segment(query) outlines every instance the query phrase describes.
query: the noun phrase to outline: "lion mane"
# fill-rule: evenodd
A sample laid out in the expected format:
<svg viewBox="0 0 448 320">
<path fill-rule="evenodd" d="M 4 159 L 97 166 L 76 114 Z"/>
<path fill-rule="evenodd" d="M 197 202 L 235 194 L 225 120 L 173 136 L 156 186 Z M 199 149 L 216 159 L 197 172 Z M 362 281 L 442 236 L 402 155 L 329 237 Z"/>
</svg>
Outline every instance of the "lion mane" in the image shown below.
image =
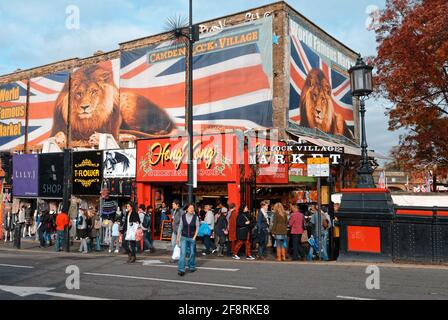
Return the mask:
<svg viewBox="0 0 448 320">
<path fill-rule="evenodd" d="M 139 138 L 156 134 L 166 134 L 174 130 L 174 124 L 166 112 L 161 108 L 157 106 L 144 97 L 130 92 L 120 94 L 118 87 L 114 83 L 112 70 L 102 64 L 98 64 L 82 68 L 74 72 L 71 77 L 70 102 L 70 119 L 68 119 L 69 107 L 68 81 L 56 100 L 52 136 L 67 132 L 68 120 L 70 123 L 72 140 L 88 143 L 90 137 L 96 133 L 108 133 L 113 135 L 118 141 L 120 133 L 131 133 Z"/>
<path fill-rule="evenodd" d="M 342 115 L 335 112 L 331 92 L 331 87 L 328 80 L 320 69 L 314 68 L 309 72 L 303 88 L 300 103 L 300 117 L 301 115 L 300 125 L 305 127 L 316 128 L 327 133 L 338 135 L 344 135 L 351 138 L 353 135 L 346 125 Z"/>
</svg>

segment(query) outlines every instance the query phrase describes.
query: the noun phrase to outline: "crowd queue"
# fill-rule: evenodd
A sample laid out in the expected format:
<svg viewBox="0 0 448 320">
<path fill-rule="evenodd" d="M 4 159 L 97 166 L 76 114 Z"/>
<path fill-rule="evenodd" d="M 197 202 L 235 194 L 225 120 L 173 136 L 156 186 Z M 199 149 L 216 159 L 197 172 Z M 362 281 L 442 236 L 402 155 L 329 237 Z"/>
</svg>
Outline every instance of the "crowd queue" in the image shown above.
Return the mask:
<svg viewBox="0 0 448 320">
<path fill-rule="evenodd" d="M 323 206 L 319 212 L 316 205 L 271 203 L 263 200 L 258 211 L 252 213 L 244 202 L 238 207 L 234 202 L 225 207 L 221 202 L 214 208 L 209 204 L 201 205 L 189 204 L 183 207 L 179 200 L 174 200 L 171 209 L 164 203 L 156 209 L 157 216 L 161 217 L 160 224 L 165 220 L 171 220 L 173 228 L 171 240 L 173 251 L 171 262 L 177 262 L 179 275 L 184 276 L 186 268 L 186 260 L 188 256 L 188 270 L 193 273 L 196 269 L 196 241 L 201 238 L 204 248 L 202 256 L 216 255 L 220 257 L 227 256 L 240 261 L 240 253 L 244 252 L 246 260 L 264 260 L 269 255 L 268 248 L 273 248 L 272 253 L 277 261 L 294 260 L 313 260 L 318 258 L 320 252 L 321 260 L 329 260 L 330 232 L 333 243 L 333 258 L 337 257 L 339 234 L 338 220 L 330 217 L 327 206 Z M 21 237 L 35 236 L 41 247 L 55 246 L 56 251 L 62 250 L 66 228 L 70 230 L 71 240 L 80 239 L 79 252 L 86 253 L 100 251 L 107 245 L 109 253 L 119 254 L 122 247 L 128 256 L 127 262 L 134 263 L 138 252 L 154 252 L 152 235 L 153 207 L 128 203 L 109 220 L 103 221 L 97 209 L 82 202 L 77 208 L 74 218 L 65 213 L 48 210 L 45 206 L 36 211 L 34 221 L 30 223 L 30 207 L 22 206 L 17 214 L 6 213 L 3 224 L 5 231 L 5 241 L 14 239 L 14 228 L 21 228 L 15 234 Z M 318 228 L 320 229 L 322 247 L 319 251 Z M 318 214 L 322 223 L 318 227 Z M 335 204 L 335 212 L 339 208 Z"/>
</svg>

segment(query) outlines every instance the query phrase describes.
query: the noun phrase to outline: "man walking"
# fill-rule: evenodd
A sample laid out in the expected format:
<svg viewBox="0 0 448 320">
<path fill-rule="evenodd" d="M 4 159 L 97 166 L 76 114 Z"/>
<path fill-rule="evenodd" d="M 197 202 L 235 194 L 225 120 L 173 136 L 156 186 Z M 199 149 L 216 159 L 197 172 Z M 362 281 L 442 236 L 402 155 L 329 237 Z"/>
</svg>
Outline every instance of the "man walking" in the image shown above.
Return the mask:
<svg viewBox="0 0 448 320">
<path fill-rule="evenodd" d="M 149 252 L 151 248 L 150 234 L 151 218 L 151 213 L 148 211 L 144 211 L 145 207 L 146 206 L 142 205 L 142 209 L 144 213 L 143 219 L 141 220 L 142 222 L 142 228 L 144 235 L 144 245 L 143 247 L 145 252 Z"/>
<path fill-rule="evenodd" d="M 198 216 L 195 213 L 195 209 L 194 204 L 189 204 L 187 210 L 186 214 L 182 215 L 177 233 L 176 244 L 180 246 L 181 251 L 179 260 L 178 265 L 178 276 L 185 276 L 186 263 L 187 248 L 189 253 L 189 260 L 188 262 L 189 272 L 196 272 L 196 240 L 200 225 Z"/>
<path fill-rule="evenodd" d="M 172 213 L 173 220 L 173 224 L 172 243 L 171 241 L 173 252 L 175 247 L 178 234 L 178 229 L 180 224 L 181 218 L 184 214 L 185 213 L 180 206 L 180 202 L 177 198 L 173 201 L 172 208 L 173 206 Z M 174 261 L 176 260 L 171 260 L 172 263 L 176 262 Z"/>
</svg>

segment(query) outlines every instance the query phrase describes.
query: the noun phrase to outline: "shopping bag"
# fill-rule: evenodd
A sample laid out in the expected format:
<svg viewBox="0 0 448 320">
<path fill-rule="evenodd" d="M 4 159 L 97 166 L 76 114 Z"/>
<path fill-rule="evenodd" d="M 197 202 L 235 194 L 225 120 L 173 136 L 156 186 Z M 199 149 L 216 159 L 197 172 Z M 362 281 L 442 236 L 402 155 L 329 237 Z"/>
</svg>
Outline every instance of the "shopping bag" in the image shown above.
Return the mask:
<svg viewBox="0 0 448 320">
<path fill-rule="evenodd" d="M 127 228 L 125 240 L 130 241 L 134 241 L 136 240 L 136 236 L 137 230 L 139 225 L 137 223 L 133 223 L 127 226 L 129 227 Z"/>
<path fill-rule="evenodd" d="M 176 245 L 173 251 L 172 258 L 172 260 L 179 260 L 180 258 L 180 247 L 177 245 Z"/>
<path fill-rule="evenodd" d="M 304 231 L 301 237 L 301 243 L 307 243 L 309 239 L 307 230 L 304 230 Z"/>
<path fill-rule="evenodd" d="M 198 232 L 198 236 L 201 237 L 206 236 L 210 236 L 211 234 L 211 230 L 207 223 L 202 223 L 199 228 Z"/>
</svg>

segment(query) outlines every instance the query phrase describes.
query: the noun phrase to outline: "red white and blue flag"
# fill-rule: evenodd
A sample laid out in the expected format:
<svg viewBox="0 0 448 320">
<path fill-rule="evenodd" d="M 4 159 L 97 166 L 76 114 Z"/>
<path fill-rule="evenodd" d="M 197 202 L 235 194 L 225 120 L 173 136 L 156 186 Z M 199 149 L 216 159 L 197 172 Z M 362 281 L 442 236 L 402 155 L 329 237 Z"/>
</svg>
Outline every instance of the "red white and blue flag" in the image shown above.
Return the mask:
<svg viewBox="0 0 448 320">
<path fill-rule="evenodd" d="M 331 95 L 336 113 L 340 113 L 343 117 L 349 130 L 353 132 L 354 126 L 354 120 L 352 99 L 349 76 L 332 68 L 314 51 L 302 41 L 299 40 L 295 35 L 291 34 L 290 78 L 290 98 L 289 119 L 293 122 L 300 123 L 300 100 L 303 88 L 308 74 L 312 69 L 317 68 L 321 70 L 331 85 Z"/>
<path fill-rule="evenodd" d="M 270 74 L 264 70 L 263 57 L 260 48 L 260 41 L 248 41 L 239 45 L 234 45 L 221 49 L 216 49 L 219 45 L 222 38 L 231 35 L 232 29 L 225 29 L 220 32 L 204 39 L 199 42 L 215 42 L 215 48 L 205 53 L 199 53 L 194 56 L 193 88 L 194 122 L 196 129 L 209 127 L 218 128 L 260 128 L 272 126 L 272 94 Z M 130 91 L 145 97 L 157 105 L 165 109 L 179 128 L 183 128 L 185 124 L 185 59 L 184 55 L 151 63 L 149 57 L 152 53 L 171 48 L 165 44 L 157 47 L 139 49 L 121 53 L 120 92 Z M 260 30 L 251 25 L 252 29 L 243 27 L 238 29 L 239 34 Z"/>
</svg>

